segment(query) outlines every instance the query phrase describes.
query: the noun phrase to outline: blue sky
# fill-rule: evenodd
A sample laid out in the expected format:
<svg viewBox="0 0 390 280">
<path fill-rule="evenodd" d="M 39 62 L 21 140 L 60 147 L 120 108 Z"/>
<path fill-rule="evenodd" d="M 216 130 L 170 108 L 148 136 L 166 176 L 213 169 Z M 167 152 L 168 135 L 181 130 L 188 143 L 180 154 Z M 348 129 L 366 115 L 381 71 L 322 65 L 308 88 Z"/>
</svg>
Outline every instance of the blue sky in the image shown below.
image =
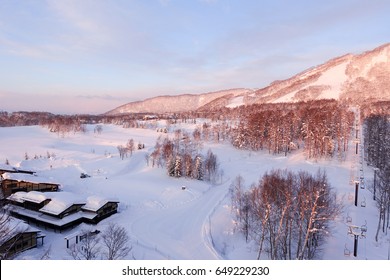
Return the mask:
<svg viewBox="0 0 390 280">
<path fill-rule="evenodd" d="M 10 111 L 25 110 L 49 111 L 57 113 L 102 113 L 125 103 L 164 94 L 199 93 L 232 88 L 262 88 L 275 80 L 287 78 L 310 67 L 347 53 L 359 53 L 390 42 L 390 0 L 331 0 L 323 1 L 301 0 L 187 0 L 0 0 L 0 110 Z"/>
</svg>

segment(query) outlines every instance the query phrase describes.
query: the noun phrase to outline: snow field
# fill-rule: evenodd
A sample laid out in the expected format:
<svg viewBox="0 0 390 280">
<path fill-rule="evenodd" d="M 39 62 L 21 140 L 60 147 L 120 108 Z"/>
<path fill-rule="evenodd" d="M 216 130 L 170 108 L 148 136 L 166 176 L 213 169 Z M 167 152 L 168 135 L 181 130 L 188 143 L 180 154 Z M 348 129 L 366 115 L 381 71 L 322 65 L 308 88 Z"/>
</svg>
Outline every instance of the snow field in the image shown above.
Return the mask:
<svg viewBox="0 0 390 280">
<path fill-rule="evenodd" d="M 50 247 L 50 258 L 59 260 L 72 258 L 66 252 L 65 237 L 76 233 L 82 229 L 103 229 L 109 222 L 114 222 L 126 228 L 131 237 L 133 249 L 128 259 L 178 259 L 182 260 L 209 259 L 254 259 L 256 255 L 256 246 L 252 243 L 247 243 L 234 226 L 233 216 L 230 209 L 229 188 L 232 180 L 240 174 L 245 180 L 246 187 L 258 181 L 265 172 L 278 168 L 296 171 L 304 170 L 314 173 L 320 168 L 325 169 L 330 183 L 337 192 L 338 198 L 344 205 L 344 212 L 334 224 L 334 228 L 322 255 L 322 259 L 387 259 L 388 240 L 382 235 L 378 243 L 374 240 L 377 218 L 377 213 L 369 188 L 359 189 L 359 205 L 364 198 L 367 207 L 355 207 L 350 195 L 354 193 L 354 186 L 350 184 L 351 166 L 356 160 L 351 149 L 346 161 L 330 160 L 306 161 L 303 152 L 298 151 L 286 157 L 271 156 L 266 152 L 254 152 L 238 150 L 227 144 L 205 143 L 203 150 L 204 154 L 210 148 L 218 157 L 223 175 L 215 185 L 200 181 L 182 178 L 178 179 L 167 176 L 165 169 L 148 166 L 145 157 L 146 153 L 151 153 L 158 137 L 164 134 L 152 129 L 127 129 L 112 125 L 104 125 L 102 134 L 93 134 L 93 126 L 89 126 L 86 134 L 69 134 L 62 137 L 40 127 L 22 127 L 0 128 L 0 160 L 8 159 L 12 165 L 37 171 L 39 175 L 61 184 L 61 189 L 84 197 L 93 195 L 119 199 L 119 212 L 94 226 L 83 224 L 76 228 L 60 233 L 42 229 L 46 236 L 44 245 L 19 255 L 18 259 L 39 259 Z M 345 247 L 353 252 L 353 237 L 347 235 L 348 230 L 347 215 L 353 219 L 351 223 L 361 226 L 367 221 L 367 238 L 359 240 L 359 253 L 357 258 L 343 254 Z M 125 145 L 130 138 L 145 144 L 145 149 L 135 151 L 132 156 L 121 160 L 117 149 L 117 145 Z M 190 131 L 196 126 L 192 124 L 184 124 L 181 128 Z M 81 172 L 91 175 L 91 178 L 80 179 Z M 367 168 L 365 174 L 372 178 L 371 170 Z M 30 156 L 29 160 L 23 159 L 26 152 Z M 156 125 L 165 126 L 162 121 Z M 47 153 L 54 155 L 47 159 Z M 33 159 L 34 155 L 38 155 L 38 159 Z"/>
</svg>

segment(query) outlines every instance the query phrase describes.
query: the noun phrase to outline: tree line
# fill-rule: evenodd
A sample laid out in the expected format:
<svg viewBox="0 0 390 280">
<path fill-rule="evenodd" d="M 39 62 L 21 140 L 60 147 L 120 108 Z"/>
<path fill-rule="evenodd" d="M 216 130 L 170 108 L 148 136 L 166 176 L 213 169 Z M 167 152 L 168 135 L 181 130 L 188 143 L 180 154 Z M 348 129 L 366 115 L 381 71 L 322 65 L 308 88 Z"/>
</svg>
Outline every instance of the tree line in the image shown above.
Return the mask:
<svg viewBox="0 0 390 280">
<path fill-rule="evenodd" d="M 376 202 L 378 210 L 378 225 L 376 235 L 376 239 L 378 242 L 378 236 L 381 229 L 383 233 L 387 234 L 387 230 L 390 225 L 390 164 L 389 160 L 390 156 L 390 115 L 384 114 L 375 114 L 368 117 L 364 120 L 364 146 L 367 163 L 374 168 L 373 197 Z"/>
<path fill-rule="evenodd" d="M 232 209 L 235 214 L 237 227 L 244 235 L 247 242 L 252 241 L 257 251 L 257 259 L 263 258 L 265 253 L 271 260 L 313 259 L 318 255 L 325 240 L 330 231 L 330 222 L 340 213 L 340 206 L 336 200 L 336 196 L 329 183 L 325 172 L 320 171 L 314 176 L 304 171 L 294 173 L 290 171 L 278 169 L 265 173 L 258 183 L 253 184 L 247 191 L 243 177 L 239 176 L 233 181 L 230 188 L 232 203 Z"/>
<path fill-rule="evenodd" d="M 313 102 L 301 103 L 300 107 L 293 106 L 260 108 L 244 115 L 241 119 L 237 127 L 231 131 L 231 141 L 234 146 L 241 149 L 258 150 L 267 150 L 273 154 L 287 154 L 293 150 L 303 147 L 308 158 L 332 157 L 335 155 L 342 157 L 347 150 L 354 118 L 353 113 L 348 110 L 348 108 L 335 101 L 322 101 L 320 102 Z"/>
</svg>

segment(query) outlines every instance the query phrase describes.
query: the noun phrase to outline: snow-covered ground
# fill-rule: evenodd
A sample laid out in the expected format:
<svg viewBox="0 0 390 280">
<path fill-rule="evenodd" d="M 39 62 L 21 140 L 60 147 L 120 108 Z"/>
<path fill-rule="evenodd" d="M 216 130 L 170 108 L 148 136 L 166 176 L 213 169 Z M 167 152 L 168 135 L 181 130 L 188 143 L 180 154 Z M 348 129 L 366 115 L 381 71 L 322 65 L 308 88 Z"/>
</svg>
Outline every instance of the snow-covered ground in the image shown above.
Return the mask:
<svg viewBox="0 0 390 280">
<path fill-rule="evenodd" d="M 8 159 L 11 165 L 37 171 L 38 175 L 61 184 L 61 189 L 84 197 L 91 196 L 116 197 L 119 201 L 119 212 L 94 226 L 83 224 L 74 229 L 60 233 L 49 230 L 41 229 L 46 236 L 44 245 L 21 254 L 17 259 L 39 259 L 50 247 L 50 259 L 72 259 L 66 251 L 65 237 L 75 234 L 82 229 L 103 230 L 109 222 L 114 222 L 125 227 L 130 235 L 133 249 L 128 259 L 178 259 L 182 260 L 209 259 L 256 259 L 256 248 L 251 244 L 246 244 L 242 235 L 235 229 L 230 206 L 229 187 L 233 179 L 238 175 L 243 176 L 247 186 L 259 180 L 263 173 L 274 168 L 287 168 L 294 171 L 305 170 L 314 173 L 320 168 L 325 169 L 332 187 L 337 190 L 338 197 L 344 205 L 344 212 L 334 224 L 334 229 L 322 254 L 322 259 L 388 259 L 390 244 L 389 238 L 381 234 L 378 242 L 374 240 L 377 224 L 377 211 L 369 189 L 359 189 L 359 207 L 354 207 L 354 187 L 350 179 L 363 172 L 367 183 L 373 178 L 372 170 L 363 164 L 363 171 L 360 171 L 359 157 L 355 155 L 353 143 L 346 161 L 333 160 L 307 161 L 302 152 L 295 152 L 287 157 L 270 155 L 266 152 L 254 152 L 237 150 L 228 144 L 204 143 L 204 152 L 210 148 L 217 154 L 223 175 L 215 186 L 206 182 L 182 178 L 178 179 L 167 176 L 165 169 L 148 166 L 144 155 L 152 152 L 157 138 L 163 134 L 151 129 L 125 129 L 119 126 L 104 125 L 102 134 L 93 133 L 94 126 L 88 126 L 88 133 L 72 133 L 62 137 L 39 126 L 0 128 L 0 161 Z M 360 226 L 367 224 L 366 238 L 359 239 L 358 258 L 353 257 L 353 236 L 348 235 L 348 224 Z M 130 138 L 145 144 L 145 149 L 135 151 L 132 156 L 121 160 L 116 146 L 126 144 Z M 80 179 L 81 172 L 91 175 L 91 178 Z M 196 125 L 186 125 L 185 129 L 193 129 Z M 344 254 L 348 249 L 352 253 L 348 256 Z M 364 200 L 367 207 L 360 207 Z M 31 159 L 25 160 L 25 152 Z M 347 217 L 353 219 L 347 224 Z"/>
</svg>

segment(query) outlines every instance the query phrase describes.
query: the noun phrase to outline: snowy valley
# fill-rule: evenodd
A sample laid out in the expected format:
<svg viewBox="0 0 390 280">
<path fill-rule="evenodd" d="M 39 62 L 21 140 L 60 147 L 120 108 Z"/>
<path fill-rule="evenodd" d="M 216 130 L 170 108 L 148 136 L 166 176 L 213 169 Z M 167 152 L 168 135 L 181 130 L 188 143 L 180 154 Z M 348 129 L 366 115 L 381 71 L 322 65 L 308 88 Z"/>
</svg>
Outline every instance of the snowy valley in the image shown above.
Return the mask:
<svg viewBox="0 0 390 280">
<path fill-rule="evenodd" d="M 324 245 L 316 258 L 327 260 L 359 259 L 382 260 L 389 258 L 390 237 L 381 231 L 377 242 L 375 238 L 378 222 L 378 212 L 371 188 L 375 171 L 363 161 L 361 141 L 357 155 L 352 135 L 348 145 L 348 150 L 343 159 L 337 157 L 312 159 L 308 158 L 303 149 L 298 149 L 286 155 L 282 153 L 275 155 L 265 150 L 254 151 L 236 148 L 226 141 L 204 140 L 198 152 L 205 155 L 209 149 L 218 157 L 219 175 L 212 181 L 170 177 L 165 167 L 152 166 L 150 158 L 158 138 L 175 137 L 175 131 L 179 130 L 191 133 L 205 122 L 213 124 L 212 120 L 197 118 L 195 122 L 179 122 L 169 125 L 167 133 L 162 130 L 167 127 L 167 120 L 144 120 L 142 128 L 125 128 L 119 125 L 102 124 L 97 134 L 96 124 L 85 125 L 85 131 L 56 134 L 40 126 L 0 127 L 0 158 L 20 169 L 35 171 L 39 176 L 60 184 L 60 191 L 72 193 L 79 198 L 85 199 L 90 196 L 109 197 L 119 201 L 118 212 L 94 225 L 84 223 L 61 232 L 37 227 L 44 236 L 44 242 L 35 248 L 17 255 L 16 259 L 39 259 L 43 257 L 56 260 L 73 259 L 67 250 L 66 240 L 82 231 L 103 231 L 111 222 L 124 227 L 130 237 L 131 251 L 125 259 L 150 260 L 192 260 L 257 259 L 258 247 L 254 241 L 246 242 L 244 235 L 240 232 L 232 206 L 230 189 L 233 181 L 239 175 L 243 176 L 246 189 L 260 180 L 263 174 L 274 169 L 287 169 L 295 172 L 304 171 L 314 174 L 320 170 L 325 171 L 330 184 L 337 195 L 337 200 L 342 206 L 342 210 L 329 228 Z M 136 144 L 141 143 L 146 147 L 121 158 L 117 147 L 126 143 L 131 138 Z M 357 205 L 355 206 L 355 180 L 361 180 Z M 357 256 L 354 256 L 354 234 L 358 230 Z M 80 174 L 88 174 L 88 178 L 80 178 Z M 362 139 L 361 129 L 357 138 Z M 268 258 L 265 252 L 261 258 Z"/>
</svg>

